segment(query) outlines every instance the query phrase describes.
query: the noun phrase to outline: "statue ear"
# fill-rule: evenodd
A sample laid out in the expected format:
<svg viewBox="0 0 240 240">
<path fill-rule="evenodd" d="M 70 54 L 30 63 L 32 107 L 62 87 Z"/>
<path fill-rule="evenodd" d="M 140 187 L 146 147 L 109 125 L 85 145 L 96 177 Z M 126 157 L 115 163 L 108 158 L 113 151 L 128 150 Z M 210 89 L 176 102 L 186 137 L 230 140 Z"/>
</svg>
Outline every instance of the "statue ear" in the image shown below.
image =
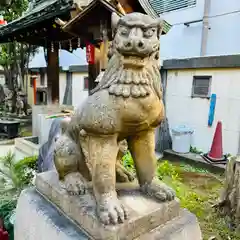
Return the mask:
<svg viewBox="0 0 240 240">
<path fill-rule="evenodd" d="M 115 30 L 120 19 L 120 16 L 118 15 L 114 12 L 113 11 L 111 18 L 112 29 Z"/>
<path fill-rule="evenodd" d="M 158 18 L 156 19 L 157 23 L 159 36 L 161 35 L 163 28 L 164 24 L 164 20 L 162 18 Z"/>
</svg>

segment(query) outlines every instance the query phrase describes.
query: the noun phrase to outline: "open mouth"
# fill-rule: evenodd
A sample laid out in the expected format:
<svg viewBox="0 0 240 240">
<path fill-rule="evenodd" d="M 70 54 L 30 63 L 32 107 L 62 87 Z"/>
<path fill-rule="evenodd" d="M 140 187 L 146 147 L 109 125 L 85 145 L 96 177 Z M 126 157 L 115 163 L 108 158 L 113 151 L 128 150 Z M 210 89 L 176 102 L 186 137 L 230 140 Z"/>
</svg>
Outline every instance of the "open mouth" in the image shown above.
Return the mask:
<svg viewBox="0 0 240 240">
<path fill-rule="evenodd" d="M 123 61 L 123 65 L 126 66 L 142 67 L 145 65 L 146 61 L 146 57 L 142 57 L 134 55 L 124 55 L 122 61 Z"/>
</svg>

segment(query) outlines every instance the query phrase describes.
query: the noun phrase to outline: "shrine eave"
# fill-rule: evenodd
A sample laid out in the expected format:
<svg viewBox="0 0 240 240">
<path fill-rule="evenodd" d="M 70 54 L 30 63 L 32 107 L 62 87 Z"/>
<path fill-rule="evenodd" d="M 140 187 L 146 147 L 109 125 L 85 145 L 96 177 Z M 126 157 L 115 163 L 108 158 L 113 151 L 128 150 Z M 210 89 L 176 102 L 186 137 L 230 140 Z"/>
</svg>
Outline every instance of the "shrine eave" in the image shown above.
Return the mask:
<svg viewBox="0 0 240 240">
<path fill-rule="evenodd" d="M 44 2 L 38 6 L 37 6 L 28 12 L 23 16 L 1 27 L 0 28 L 0 43 L 5 43 L 13 40 L 16 36 L 20 34 L 20 32 L 26 32 L 27 30 L 35 25 L 40 25 L 42 21 L 43 22 L 50 19 L 70 13 L 73 7 L 73 1 L 71 0 L 53 0 L 45 2 Z"/>
<path fill-rule="evenodd" d="M 104 0 L 96 0 L 94 1 L 93 1 L 77 15 L 72 19 L 65 25 L 62 27 L 63 31 L 68 32 L 72 34 L 82 35 L 82 31 L 86 32 L 89 29 L 99 26 L 99 31 L 100 29 L 100 22 L 106 20 L 107 20 L 108 31 L 110 28 L 111 30 L 111 14 L 114 12 L 118 14 L 119 16 L 123 15 L 118 11 L 114 5 Z M 84 29 L 80 26 L 89 26 L 88 28 Z"/>
<path fill-rule="evenodd" d="M 63 30 L 72 34 L 81 35 L 82 26 L 86 26 L 86 25 L 90 26 L 95 25 L 98 20 L 95 18 L 104 19 L 108 19 L 108 23 L 111 18 L 111 13 L 114 12 L 121 16 L 122 14 L 118 11 L 117 7 L 112 4 L 108 1 L 104 0 L 94 0 L 82 11 L 65 25 L 63 26 Z M 153 17 L 154 18 L 158 18 L 158 16 L 156 12 L 148 6 L 149 7 L 145 7 L 148 5 L 142 5 L 141 4 L 143 13 L 147 14 Z M 163 30 L 162 34 L 166 34 L 170 29 L 171 25 L 165 21 L 163 21 Z M 104 11 L 105 8 L 105 13 Z"/>
</svg>

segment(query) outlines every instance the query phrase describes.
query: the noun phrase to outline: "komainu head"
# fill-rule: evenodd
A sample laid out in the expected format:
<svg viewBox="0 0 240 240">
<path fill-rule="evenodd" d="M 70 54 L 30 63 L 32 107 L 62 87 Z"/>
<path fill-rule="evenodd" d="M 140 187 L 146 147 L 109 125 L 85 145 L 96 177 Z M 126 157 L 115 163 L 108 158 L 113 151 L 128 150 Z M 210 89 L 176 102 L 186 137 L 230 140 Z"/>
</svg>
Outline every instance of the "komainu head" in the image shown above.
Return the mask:
<svg viewBox="0 0 240 240">
<path fill-rule="evenodd" d="M 112 44 L 113 51 L 117 52 L 124 57 L 124 61 L 126 65 L 129 64 L 138 65 L 139 67 L 144 66 L 148 58 L 152 57 L 158 60 L 159 56 L 159 51 L 160 43 L 159 39 L 162 29 L 162 20 L 158 19 L 154 19 L 150 16 L 139 13 L 130 13 L 120 18 L 117 14 L 112 14 L 112 26 L 114 33 L 114 39 Z"/>
<path fill-rule="evenodd" d="M 131 13 L 121 17 L 116 14 L 112 14 L 112 27 L 114 34 L 112 43 L 109 50 L 109 62 L 101 81 L 99 83 L 91 92 L 92 94 L 104 89 L 108 89 L 109 94 L 114 96 L 127 98 L 130 97 L 137 98 L 141 97 L 143 98 L 148 96 L 153 90 L 160 99 L 162 98 L 161 89 L 161 83 L 159 67 L 159 58 L 160 36 L 162 29 L 162 21 L 159 19 L 154 19 L 147 15 L 139 13 Z"/>
</svg>

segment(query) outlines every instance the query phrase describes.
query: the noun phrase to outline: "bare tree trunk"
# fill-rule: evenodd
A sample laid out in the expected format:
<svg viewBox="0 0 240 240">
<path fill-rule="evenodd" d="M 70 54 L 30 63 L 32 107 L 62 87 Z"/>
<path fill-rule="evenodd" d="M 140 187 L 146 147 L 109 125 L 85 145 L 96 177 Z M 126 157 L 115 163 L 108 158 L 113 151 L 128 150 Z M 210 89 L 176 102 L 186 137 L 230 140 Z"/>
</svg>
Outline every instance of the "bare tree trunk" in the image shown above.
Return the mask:
<svg viewBox="0 0 240 240">
<path fill-rule="evenodd" d="M 240 222 L 240 157 L 232 157 L 228 162 L 226 169 L 225 175 L 225 179 L 224 188 L 220 197 L 220 202 L 215 207 L 219 208 L 221 213 L 230 217 L 232 221 L 232 222 L 236 227 Z"/>
</svg>

